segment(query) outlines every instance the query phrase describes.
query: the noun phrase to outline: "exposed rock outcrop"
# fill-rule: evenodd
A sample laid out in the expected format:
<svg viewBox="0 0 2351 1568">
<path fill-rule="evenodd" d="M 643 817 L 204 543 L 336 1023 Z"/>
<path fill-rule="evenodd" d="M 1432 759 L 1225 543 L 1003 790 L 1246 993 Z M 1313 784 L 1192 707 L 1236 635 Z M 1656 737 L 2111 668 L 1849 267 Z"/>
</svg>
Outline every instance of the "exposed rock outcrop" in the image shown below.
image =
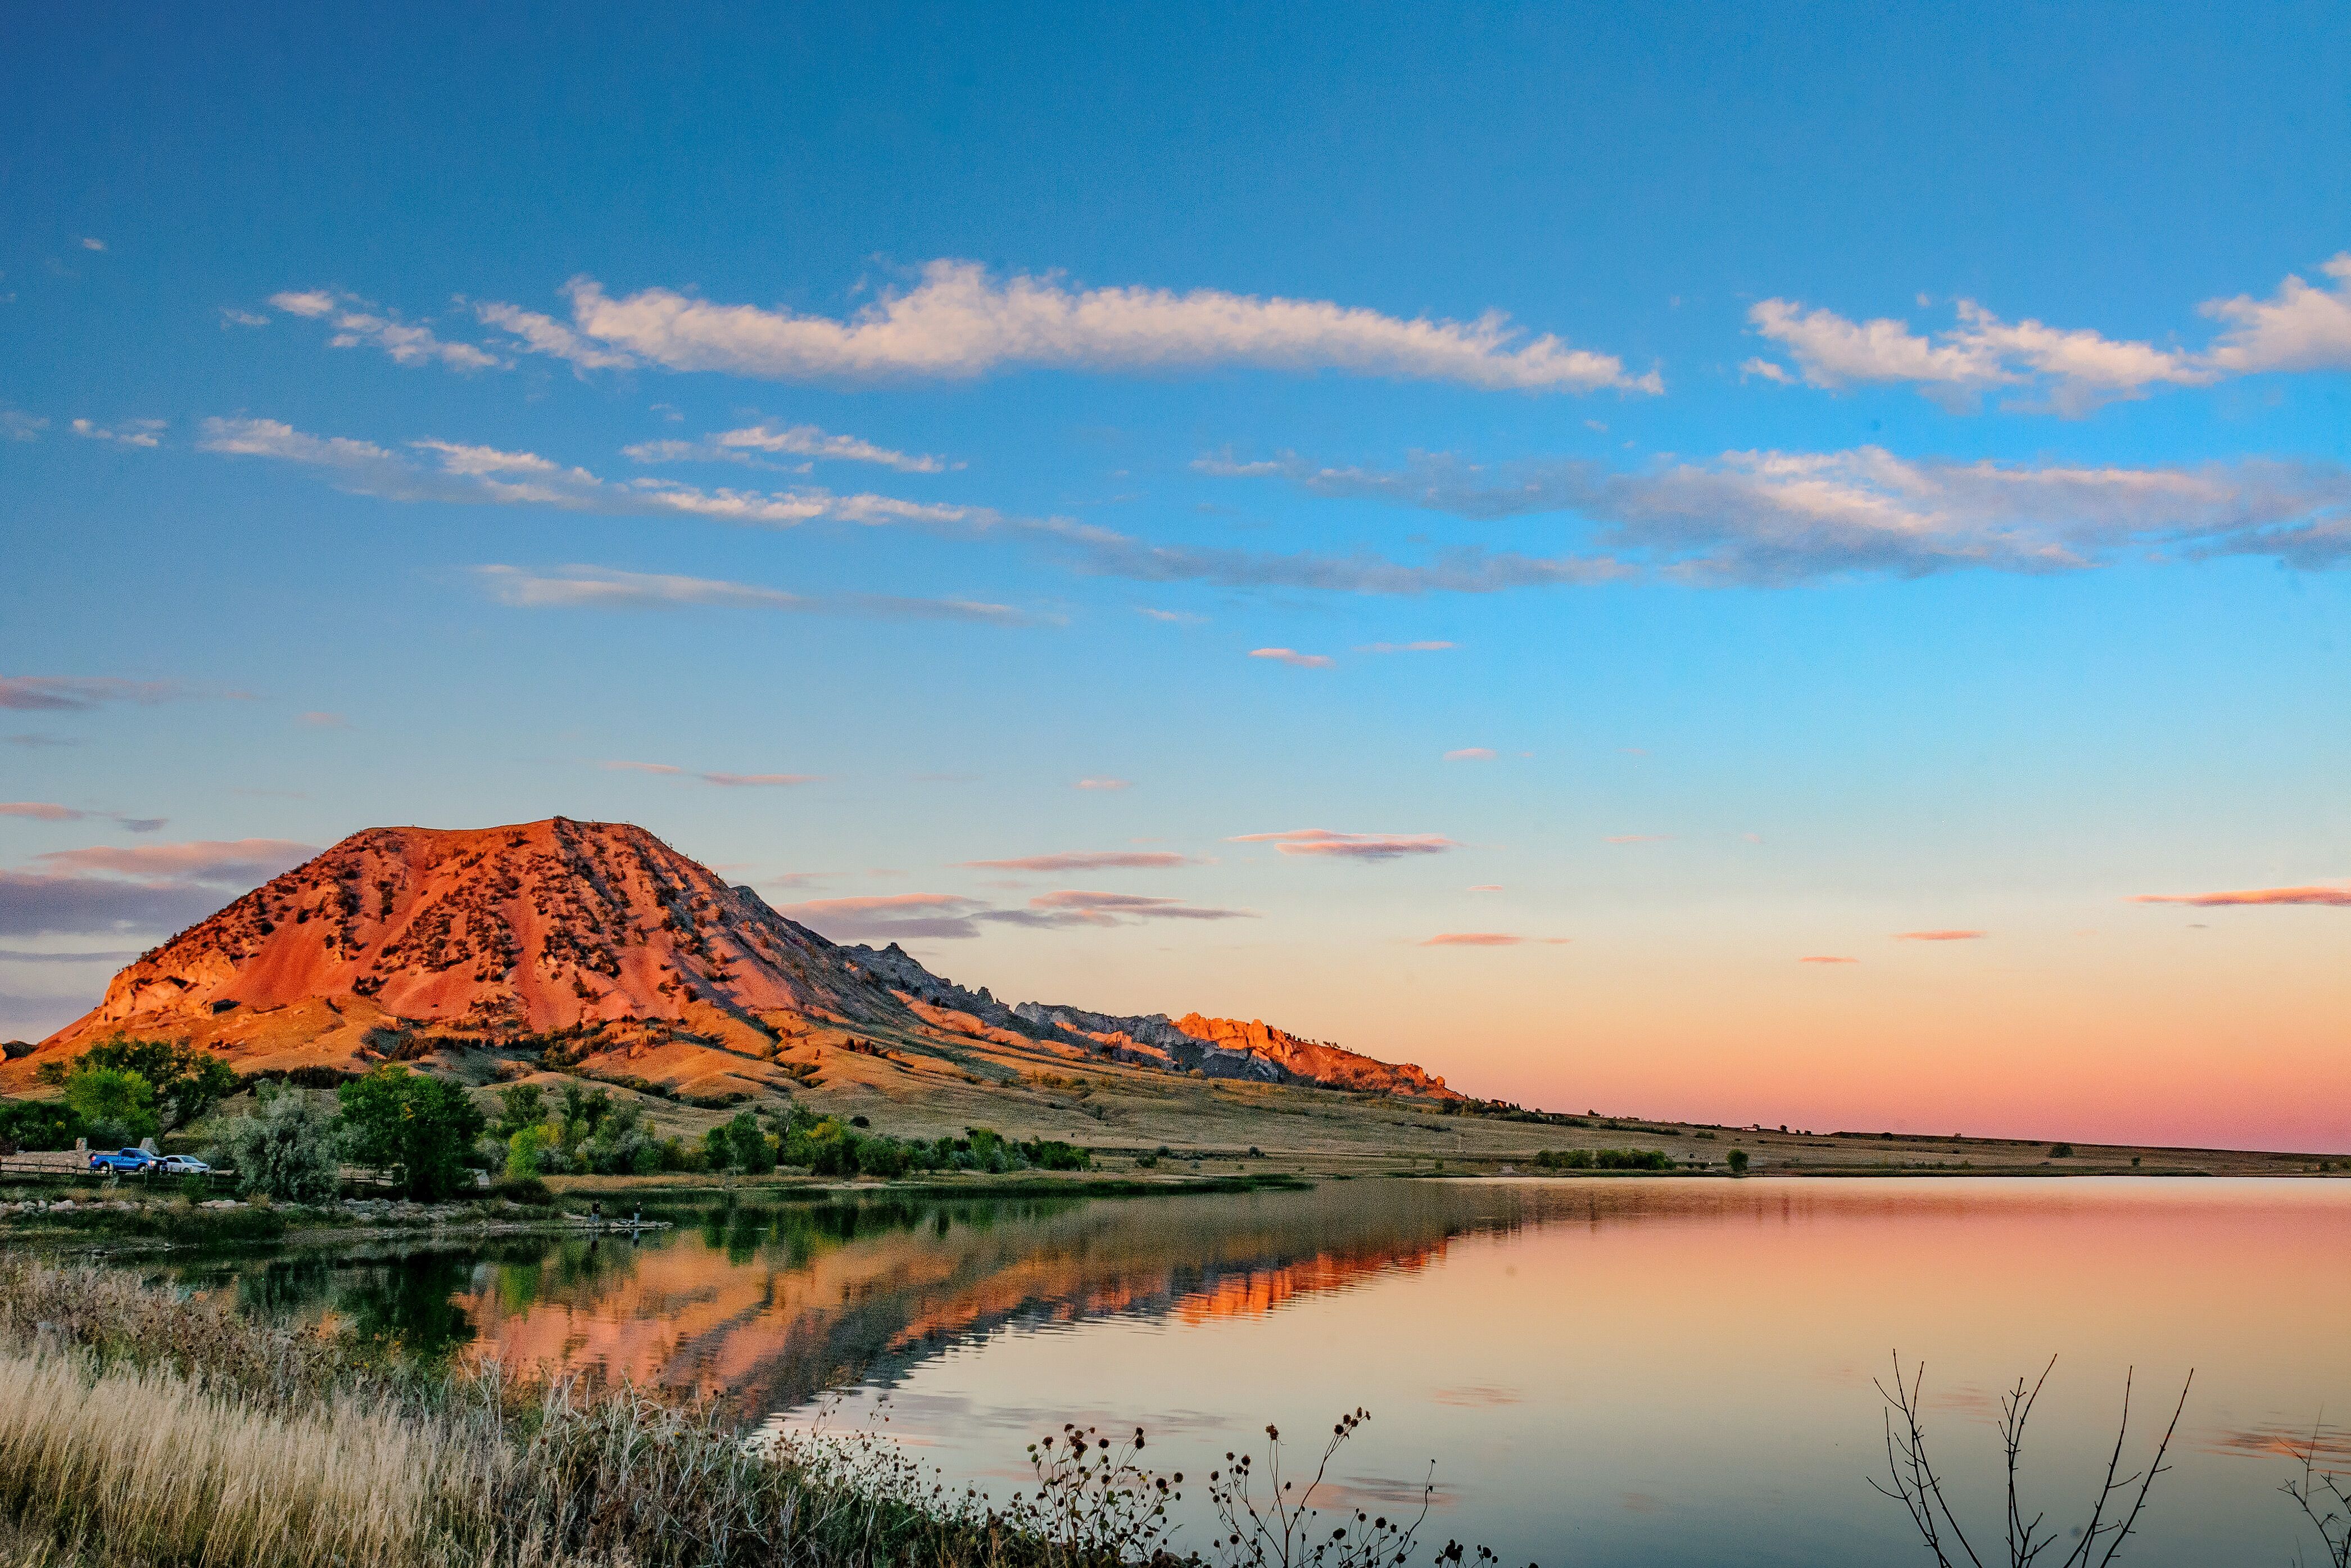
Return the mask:
<svg viewBox="0 0 2351 1568">
<path fill-rule="evenodd" d="M 556 819 L 486 830 L 374 829 L 357 833 L 234 902 L 118 973 L 97 1008 L 31 1051 L 36 1058 L 70 1052 L 115 1032 L 192 1040 L 258 1066 L 361 1065 L 391 1054 L 422 1057 L 449 1040 L 548 1049 L 601 1072 L 705 1093 L 777 1088 L 812 1078 L 816 1059 L 782 1060 L 800 1045 L 869 1048 L 875 1034 L 952 1062 L 956 1040 L 1029 1045 L 1174 1072 L 1426 1096 L 1447 1094 L 1440 1081 L 1251 1022 L 1107 1014 L 1031 1002 L 1012 1007 L 935 975 L 899 947 L 837 946 L 634 826 Z"/>
</svg>

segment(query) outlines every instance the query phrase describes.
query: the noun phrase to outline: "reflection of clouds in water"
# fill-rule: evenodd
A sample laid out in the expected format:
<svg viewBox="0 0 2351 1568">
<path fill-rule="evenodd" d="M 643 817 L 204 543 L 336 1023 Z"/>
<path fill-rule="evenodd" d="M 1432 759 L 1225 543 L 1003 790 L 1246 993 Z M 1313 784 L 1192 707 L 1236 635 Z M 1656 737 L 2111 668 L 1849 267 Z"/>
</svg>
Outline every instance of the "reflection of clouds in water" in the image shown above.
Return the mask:
<svg viewBox="0 0 2351 1568">
<path fill-rule="evenodd" d="M 1311 1505 L 1327 1510 L 1359 1509 L 1368 1512 L 1417 1509 L 1426 1495 L 1431 1513 L 1450 1510 L 1458 1502 L 1458 1492 L 1445 1485 L 1435 1484 L 1426 1476 L 1420 1478 L 1364 1477 L 1344 1480 L 1324 1480 L 1311 1494 Z"/>
<path fill-rule="evenodd" d="M 1435 1389 L 1428 1396 L 1434 1403 L 1461 1407 L 1489 1407 L 1518 1404 L 1522 1396 L 1518 1390 L 1492 1385 L 1466 1385 Z"/>
<path fill-rule="evenodd" d="M 2224 1428 L 2196 1435 L 2192 1439 L 2197 1451 L 2223 1455 L 2277 1455 L 2299 1461 L 2305 1453 L 2312 1455 L 2321 1469 L 2333 1473 L 2351 1469 L 2351 1429 L 2322 1423 L 2292 1427 L 2278 1422 L 2238 1429 Z"/>
<path fill-rule="evenodd" d="M 1622 1494 L 1622 1506 L 1628 1511 L 1644 1514 L 1656 1514 L 1664 1512 L 1667 1505 L 1664 1500 L 1653 1494 L 1641 1491 L 1626 1491 Z"/>
<path fill-rule="evenodd" d="M 1171 1434 L 1219 1432 L 1229 1427 L 1229 1420 L 1195 1410 L 1157 1411 L 1141 1416 L 1131 1411 L 983 1403 L 966 1395 L 897 1391 L 889 1396 L 886 1408 L 898 1417 L 898 1425 L 935 1433 L 977 1428 L 1016 1429 L 1033 1436 L 1059 1432 L 1064 1424 L 1093 1427 L 1114 1439 L 1129 1437 L 1139 1425 L 1150 1439 Z"/>
</svg>

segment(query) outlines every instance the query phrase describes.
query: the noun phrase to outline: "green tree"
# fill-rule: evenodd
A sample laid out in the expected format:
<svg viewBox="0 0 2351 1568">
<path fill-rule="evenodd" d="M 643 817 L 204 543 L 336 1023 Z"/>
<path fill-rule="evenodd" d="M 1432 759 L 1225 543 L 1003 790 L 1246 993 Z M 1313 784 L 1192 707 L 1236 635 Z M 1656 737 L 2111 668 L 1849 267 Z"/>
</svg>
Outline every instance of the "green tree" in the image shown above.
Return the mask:
<svg viewBox="0 0 2351 1568">
<path fill-rule="evenodd" d="M 517 1083 L 502 1090 L 499 1094 L 499 1111 L 491 1129 L 496 1136 L 509 1140 L 517 1134 L 543 1121 L 545 1117 L 544 1095 L 539 1084 Z"/>
<path fill-rule="evenodd" d="M 73 1061 L 45 1063 L 40 1075 L 45 1082 L 66 1082 L 76 1073 L 88 1069 L 112 1069 L 136 1073 L 151 1086 L 154 1107 L 165 1129 L 183 1126 L 194 1121 L 239 1087 L 237 1076 L 225 1061 L 187 1043 L 117 1037 L 97 1043 Z"/>
<path fill-rule="evenodd" d="M 71 1148 L 75 1139 L 90 1135 L 78 1111 L 60 1102 L 16 1100 L 0 1100 L 0 1154 L 12 1154 L 26 1150 L 59 1150 Z"/>
<path fill-rule="evenodd" d="M 340 1183 L 340 1146 L 334 1118 L 317 1096 L 298 1088 L 265 1082 L 256 1086 L 255 1113 L 230 1123 L 222 1134 L 222 1151 L 235 1169 L 241 1192 L 288 1202 L 323 1204 L 332 1200 Z"/>
<path fill-rule="evenodd" d="M 89 1127 L 92 1138 L 104 1144 L 129 1143 L 152 1136 L 159 1131 L 153 1087 L 141 1074 L 125 1068 L 80 1064 L 65 1081 L 65 1103 Z"/>
<path fill-rule="evenodd" d="M 461 1185 L 468 1157 L 486 1124 L 485 1116 L 460 1087 L 389 1062 L 337 1090 L 348 1154 L 354 1162 L 387 1171 L 407 1196 L 428 1200 L 447 1197 Z"/>
<path fill-rule="evenodd" d="M 730 1148 L 729 1167 L 761 1176 L 772 1171 L 777 1164 L 777 1148 L 760 1126 L 755 1113 L 746 1110 L 738 1113 L 726 1125 Z"/>
<path fill-rule="evenodd" d="M 543 1174 L 543 1156 L 552 1138 L 551 1130 L 542 1124 L 530 1124 L 516 1129 L 508 1135 L 505 1174 L 509 1180 L 521 1180 L 538 1177 Z"/>
<path fill-rule="evenodd" d="M 1735 1176 L 1742 1176 L 1747 1174 L 1750 1166 L 1750 1157 L 1745 1150 L 1733 1148 L 1727 1156 L 1730 1174 Z"/>
</svg>

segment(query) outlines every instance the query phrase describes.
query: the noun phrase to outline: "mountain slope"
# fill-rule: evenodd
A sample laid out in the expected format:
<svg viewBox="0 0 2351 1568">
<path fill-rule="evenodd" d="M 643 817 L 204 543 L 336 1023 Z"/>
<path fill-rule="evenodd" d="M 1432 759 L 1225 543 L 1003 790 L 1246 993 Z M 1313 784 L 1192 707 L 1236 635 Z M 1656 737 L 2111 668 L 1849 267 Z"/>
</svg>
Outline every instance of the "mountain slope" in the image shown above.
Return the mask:
<svg viewBox="0 0 2351 1568">
<path fill-rule="evenodd" d="M 553 820 L 486 830 L 372 829 L 357 833 L 235 901 L 118 973 L 99 1006 L 0 1072 L 11 1080 L 113 1033 L 188 1040 L 217 1049 L 246 1069 L 356 1065 L 388 1055 L 420 1059 L 459 1045 L 535 1051 L 558 1064 L 705 1097 L 778 1090 L 827 1076 L 1000 1077 L 1030 1057 L 1275 1082 L 1312 1082 L 1376 1092 L 1448 1097 L 1440 1079 L 1292 1037 L 1253 1021 L 1113 1016 L 1031 1003 L 1010 1007 L 934 975 L 900 948 L 839 947 L 634 826 Z"/>
</svg>

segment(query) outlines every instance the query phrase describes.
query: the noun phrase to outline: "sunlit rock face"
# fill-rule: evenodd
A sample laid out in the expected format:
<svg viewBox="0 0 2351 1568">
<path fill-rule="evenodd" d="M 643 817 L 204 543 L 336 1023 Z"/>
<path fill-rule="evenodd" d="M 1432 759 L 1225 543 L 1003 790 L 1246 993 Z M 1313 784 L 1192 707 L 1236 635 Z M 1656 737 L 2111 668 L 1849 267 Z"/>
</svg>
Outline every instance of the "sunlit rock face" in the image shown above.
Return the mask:
<svg viewBox="0 0 2351 1568">
<path fill-rule="evenodd" d="M 117 1033 L 188 1040 L 213 1047 L 247 1069 L 352 1066 L 471 1046 L 551 1050 L 564 1065 L 704 1096 L 778 1090 L 826 1077 L 873 1075 L 892 1045 L 946 1052 L 932 1064 L 969 1083 L 963 1051 L 993 1047 L 1174 1072 L 1442 1097 L 1449 1092 L 1415 1067 L 1394 1067 L 1251 1021 L 1113 1016 L 1029 1002 L 1012 1007 L 933 974 L 903 949 L 838 946 L 634 825 L 556 819 L 482 830 L 377 828 L 357 833 L 238 899 L 118 973 L 99 1006 L 31 1052 L 42 1060 Z"/>
</svg>

